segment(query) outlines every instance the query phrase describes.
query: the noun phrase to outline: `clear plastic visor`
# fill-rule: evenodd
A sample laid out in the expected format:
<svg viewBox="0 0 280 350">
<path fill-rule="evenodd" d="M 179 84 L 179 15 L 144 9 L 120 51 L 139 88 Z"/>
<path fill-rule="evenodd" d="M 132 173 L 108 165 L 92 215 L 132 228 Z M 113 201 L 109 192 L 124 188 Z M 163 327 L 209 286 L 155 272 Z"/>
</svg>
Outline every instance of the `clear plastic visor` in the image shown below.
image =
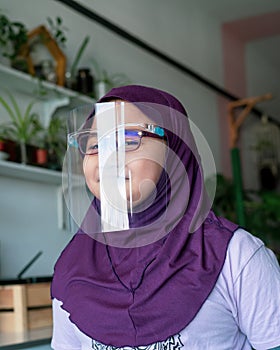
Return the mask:
<svg viewBox="0 0 280 350">
<path fill-rule="evenodd" d="M 79 107 L 70 113 L 68 127 L 68 146 L 63 166 L 63 192 L 70 215 L 70 225 L 72 233 L 82 232 L 103 243 L 121 247 L 130 247 L 143 246 L 159 240 L 171 231 L 178 223 L 186 212 L 191 200 L 190 194 L 193 193 L 190 182 L 194 173 L 187 170 L 192 153 L 197 159 L 197 164 L 200 168 L 201 162 L 192 136 L 193 132 L 207 166 L 201 172 L 207 179 L 215 173 L 215 163 L 210 149 L 206 141 L 195 125 L 191 123 L 192 133 L 185 115 L 166 106 L 144 103 L 133 103 L 117 100 L 113 102 L 100 103 Z M 203 175 L 196 180 L 197 198 L 191 208 L 193 225 L 189 228 L 193 232 L 202 223 L 209 211 L 215 191 L 215 182 L 212 186 L 210 201 L 205 201 Z M 171 136 L 173 145 L 168 143 Z"/>
<path fill-rule="evenodd" d="M 64 177 L 64 190 L 72 219 L 73 232 L 82 226 L 89 233 L 118 231 L 129 229 L 134 216 L 146 210 L 153 202 L 156 197 L 156 187 L 165 165 L 166 139 L 164 129 L 147 116 L 139 109 L 132 104 L 120 101 L 116 102 L 97 103 L 94 107 L 95 111 L 94 116 L 85 120 L 87 115 L 92 114 L 93 106 L 86 106 L 74 110 L 69 119 L 68 147 L 64 167 L 67 178 Z M 77 125 L 81 125 L 78 130 Z"/>
</svg>

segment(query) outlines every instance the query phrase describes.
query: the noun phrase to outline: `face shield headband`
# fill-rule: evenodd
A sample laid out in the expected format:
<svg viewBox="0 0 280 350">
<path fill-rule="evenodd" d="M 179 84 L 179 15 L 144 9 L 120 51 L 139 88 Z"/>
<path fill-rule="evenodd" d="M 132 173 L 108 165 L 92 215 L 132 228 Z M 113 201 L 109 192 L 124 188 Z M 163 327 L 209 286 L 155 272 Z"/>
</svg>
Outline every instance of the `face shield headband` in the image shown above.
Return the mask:
<svg viewBox="0 0 280 350">
<path fill-rule="evenodd" d="M 68 146 L 63 168 L 63 191 L 69 211 L 72 231 L 89 234 L 92 238 L 110 245 L 122 247 L 130 247 L 143 246 L 161 239 L 172 230 L 189 210 L 194 211 L 193 230 L 200 225 L 207 215 L 212 203 L 209 198 L 205 201 L 204 181 L 198 154 L 185 116 L 165 106 L 148 103 L 132 103 L 118 101 L 98 103 L 94 106 L 94 115 L 87 120 L 87 116 L 92 114 L 93 106 L 84 106 L 72 111 L 69 122 Z M 214 161 L 209 162 L 213 157 L 205 139 L 197 132 L 204 151 L 208 149 L 208 172 L 215 173 Z M 193 182 L 200 182 L 200 193 L 191 198 Z"/>
</svg>

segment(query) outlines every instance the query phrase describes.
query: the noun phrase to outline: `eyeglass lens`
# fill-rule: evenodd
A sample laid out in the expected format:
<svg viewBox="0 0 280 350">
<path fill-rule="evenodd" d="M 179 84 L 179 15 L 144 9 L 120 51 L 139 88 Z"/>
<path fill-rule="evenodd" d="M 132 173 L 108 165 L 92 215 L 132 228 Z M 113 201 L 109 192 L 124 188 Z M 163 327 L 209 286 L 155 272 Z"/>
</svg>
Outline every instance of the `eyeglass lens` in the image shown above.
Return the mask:
<svg viewBox="0 0 280 350">
<path fill-rule="evenodd" d="M 95 132 L 88 132 L 83 134 L 78 137 L 78 142 L 80 150 L 83 154 L 91 155 L 99 153 L 98 152 L 98 140 L 97 133 Z M 125 130 L 125 150 L 126 152 L 135 150 L 139 147 L 141 139 L 141 135 L 138 131 L 132 130 Z"/>
</svg>

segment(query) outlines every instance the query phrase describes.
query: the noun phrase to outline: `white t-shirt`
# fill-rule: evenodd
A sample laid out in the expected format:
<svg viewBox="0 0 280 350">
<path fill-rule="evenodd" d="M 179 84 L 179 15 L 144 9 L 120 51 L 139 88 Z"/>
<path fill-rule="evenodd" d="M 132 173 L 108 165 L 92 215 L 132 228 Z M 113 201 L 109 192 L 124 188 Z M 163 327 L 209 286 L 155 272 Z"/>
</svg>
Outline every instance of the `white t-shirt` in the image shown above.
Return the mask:
<svg viewBox="0 0 280 350">
<path fill-rule="evenodd" d="M 230 241 L 225 262 L 216 284 L 213 290 L 193 321 L 184 329 L 177 334 L 163 342 L 159 342 L 148 346 L 139 346 L 137 350 L 203 350 L 249 350 L 253 347 L 258 350 L 274 348 L 280 345 L 280 269 L 277 261 L 273 253 L 265 247 L 262 241 L 239 228 Z M 92 349 L 99 350 L 114 350 L 118 348 L 99 343 L 81 332 L 69 319 L 69 314 L 60 307 L 61 302 L 54 298 L 53 303 L 54 329 L 51 346 L 56 350 Z M 132 349 L 125 346 L 125 350 Z"/>
</svg>

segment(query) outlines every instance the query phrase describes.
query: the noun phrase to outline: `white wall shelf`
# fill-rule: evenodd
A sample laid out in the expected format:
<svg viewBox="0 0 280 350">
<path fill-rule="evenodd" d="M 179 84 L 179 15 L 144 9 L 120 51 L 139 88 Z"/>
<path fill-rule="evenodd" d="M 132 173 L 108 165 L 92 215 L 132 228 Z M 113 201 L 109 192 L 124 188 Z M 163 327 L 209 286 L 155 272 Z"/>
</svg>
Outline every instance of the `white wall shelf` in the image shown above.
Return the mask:
<svg viewBox="0 0 280 350">
<path fill-rule="evenodd" d="M 9 90 L 12 94 L 16 93 L 31 98 L 35 98 L 41 105 L 41 112 L 44 116 L 45 127 L 47 125 L 52 115 L 57 108 L 65 106 L 70 109 L 76 106 L 95 102 L 94 99 L 69 89 L 44 81 L 0 63 L 0 88 L 4 90 Z M 0 176 L 4 176 L 19 179 L 52 184 L 61 185 L 62 177 L 61 172 L 31 165 L 25 165 L 8 161 L 0 161 Z"/>
<path fill-rule="evenodd" d="M 73 90 L 68 89 L 49 82 L 38 79 L 38 78 L 17 70 L 5 65 L 0 64 L 0 85 L 4 86 L 7 89 L 11 88 L 16 91 L 25 94 L 31 95 L 36 98 L 42 100 L 47 100 L 60 98 L 68 97 L 72 103 L 76 104 L 87 103 L 93 103 L 94 99 L 88 96 L 79 93 Z"/>
<path fill-rule="evenodd" d="M 15 92 L 24 96 L 28 96 L 36 99 L 41 105 L 41 113 L 44 125 L 47 126 L 53 114 L 58 107 L 66 106 L 70 109 L 74 108 L 80 105 L 88 104 L 92 104 L 96 101 L 88 96 L 81 94 L 77 91 L 71 90 L 43 80 L 12 68 L 6 65 L 0 64 L 0 88 L 2 89 L 9 90 L 13 95 Z"/>
<path fill-rule="evenodd" d="M 14 162 L 8 161 L 0 161 L 0 176 L 3 176 L 18 179 L 50 184 L 59 185 L 59 187 L 62 183 L 62 174 L 61 172 L 35 166 L 22 164 Z"/>
</svg>

